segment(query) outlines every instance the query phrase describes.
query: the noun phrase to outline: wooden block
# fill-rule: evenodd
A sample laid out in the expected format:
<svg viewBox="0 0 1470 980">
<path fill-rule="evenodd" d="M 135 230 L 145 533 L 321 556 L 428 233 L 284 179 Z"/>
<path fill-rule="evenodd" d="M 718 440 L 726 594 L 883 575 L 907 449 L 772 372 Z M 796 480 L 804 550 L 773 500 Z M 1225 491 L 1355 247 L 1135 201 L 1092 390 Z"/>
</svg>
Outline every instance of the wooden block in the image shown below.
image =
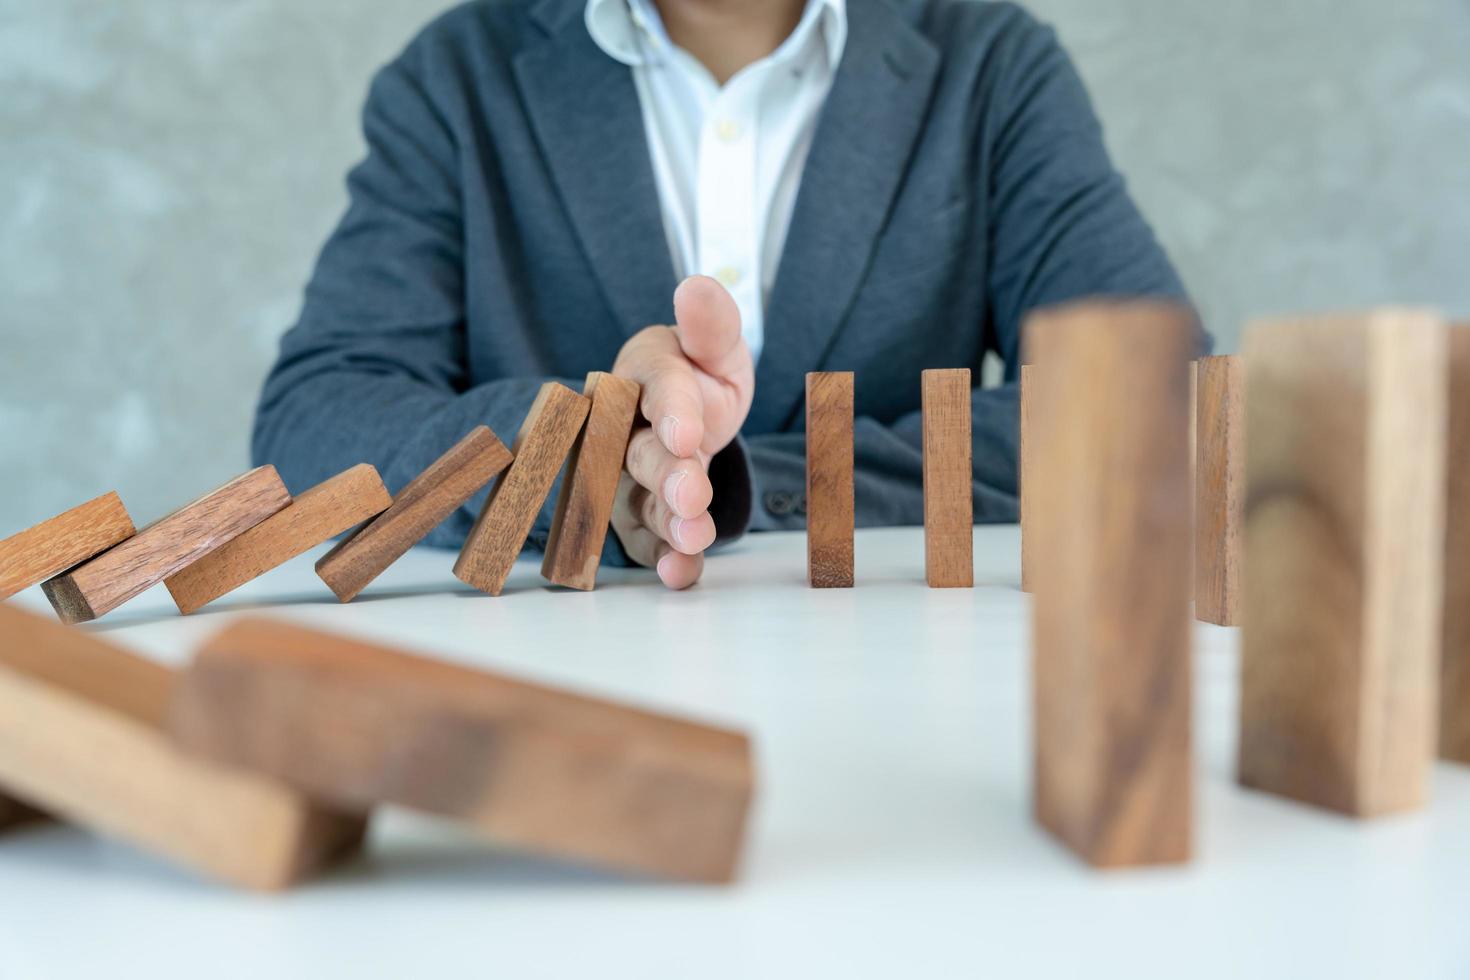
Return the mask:
<svg viewBox="0 0 1470 980">
<path fill-rule="evenodd" d="M 589 413 L 590 401 L 557 382 L 543 384 L 513 443 L 514 462 L 495 484 L 466 541 L 454 568 L 455 576 L 490 595 L 499 595 L 534 523 L 536 517 Z"/>
<path fill-rule="evenodd" d="M 1463 323 L 1449 332 L 1449 361 L 1450 365 L 1447 472 L 1447 498 L 1444 569 L 1444 595 L 1439 752 L 1443 758 L 1470 764 L 1470 323 Z"/>
<path fill-rule="evenodd" d="M 326 541 L 385 511 L 393 502 L 375 467 L 362 463 L 310 489 L 292 501 L 290 505 L 197 562 L 164 581 L 181 613 L 188 614 Z"/>
<path fill-rule="evenodd" d="M 1046 520 L 1035 525 L 1033 661 L 1035 813 L 1037 820 L 1093 866 L 1116 867 L 1184 861 L 1190 857 L 1192 832 L 1191 673 L 1189 599 L 1190 518 L 1186 363 L 1194 343 L 1194 318 L 1186 309 L 1156 302 L 1077 304 L 1037 314 L 1028 324 L 1036 362 L 1048 379 L 1036 408 L 1033 501 Z"/>
<path fill-rule="evenodd" d="M 106 552 L 67 573 L 43 583 L 43 589 L 60 618 L 69 624 L 97 619 L 237 537 L 288 505 L 291 498 L 273 466 L 263 466 L 248 472 L 152 524 Z"/>
<path fill-rule="evenodd" d="M 208 758 L 266 773 L 346 808 L 393 803 L 466 822 L 507 845 L 558 858 L 653 875 L 724 882 L 735 873 L 754 784 L 748 738 L 744 735 L 271 621 L 239 619 L 206 646 L 184 676 L 171 727 L 179 742 Z"/>
<path fill-rule="evenodd" d="M 925 509 L 926 583 L 933 588 L 969 588 L 973 586 L 973 522 L 970 370 L 964 369 L 922 371 L 923 447 L 923 482 Z"/>
<path fill-rule="evenodd" d="M 599 371 L 587 374 L 583 394 L 591 403 L 585 426 L 572 449 L 542 563 L 542 575 L 555 584 L 584 591 L 593 589 L 641 391 L 636 382 Z"/>
<path fill-rule="evenodd" d="M 1244 366 L 1240 357 L 1229 355 L 1202 358 L 1198 363 L 1197 411 L 1198 429 L 1195 459 L 1195 598 L 1197 619 L 1222 626 L 1239 626 L 1241 547 L 1245 495 L 1244 416 Z"/>
<path fill-rule="evenodd" d="M 91 634 L 6 606 L 0 606 L 0 784 L 6 792 L 77 824 L 120 839 L 215 878 L 244 887 L 269 890 L 289 886 L 358 843 L 363 822 L 314 805 L 276 780 L 186 756 L 173 745 L 164 727 L 176 677 L 171 670 L 105 643 Z"/>
<path fill-rule="evenodd" d="M 1033 473 L 1036 459 L 1035 432 L 1034 434 L 1036 405 L 1039 395 L 1039 377 L 1034 364 L 1025 364 L 1021 366 L 1020 395 L 1020 434 L 1019 447 L 1021 544 L 1022 548 L 1021 585 L 1022 592 L 1034 592 L 1034 544 L 1037 519 L 1033 495 L 1030 489 L 1034 484 Z"/>
<path fill-rule="evenodd" d="M 511 453 L 487 426 L 477 426 L 398 493 L 388 509 L 334 547 L 316 563 L 315 571 L 343 603 L 351 601 L 370 583 L 490 481 L 511 462 Z"/>
<path fill-rule="evenodd" d="M 808 581 L 813 588 L 851 588 L 854 584 L 854 374 L 850 372 L 815 372 L 806 374 L 806 476 Z"/>
<path fill-rule="evenodd" d="M 8 598 L 20 591 L 75 567 L 132 536 L 135 532 L 134 524 L 116 493 L 110 492 L 0 541 L 0 600 Z"/>
<path fill-rule="evenodd" d="M 1424 803 L 1435 745 L 1443 585 L 1445 466 L 1447 408 L 1446 329 L 1436 315 L 1412 310 L 1385 310 L 1353 317 L 1322 317 L 1260 324 L 1247 332 L 1247 494 L 1245 514 L 1239 777 L 1241 784 L 1363 818 L 1413 808 Z"/>
</svg>

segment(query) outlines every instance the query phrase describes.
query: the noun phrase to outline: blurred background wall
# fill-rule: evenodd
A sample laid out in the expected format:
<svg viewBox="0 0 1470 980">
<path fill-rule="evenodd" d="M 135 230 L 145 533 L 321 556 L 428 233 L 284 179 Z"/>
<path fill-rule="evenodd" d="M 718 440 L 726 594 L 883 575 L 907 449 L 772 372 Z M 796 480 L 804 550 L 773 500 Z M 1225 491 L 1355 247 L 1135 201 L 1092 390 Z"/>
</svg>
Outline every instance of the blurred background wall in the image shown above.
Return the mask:
<svg viewBox="0 0 1470 980">
<path fill-rule="evenodd" d="M 0 0 L 0 502 L 0 537 L 109 488 L 119 490 L 137 519 L 149 520 L 244 468 L 254 399 L 281 332 L 293 322 L 316 251 L 344 207 L 343 173 L 363 151 L 356 120 L 369 75 L 446 3 L 437 0 Z M 1057 27 L 1093 89 L 1117 161 L 1177 262 L 1223 351 L 1236 350 L 1243 321 L 1267 313 L 1409 301 L 1470 313 L 1470 0 L 1031 0 L 1025 5 Z"/>
</svg>

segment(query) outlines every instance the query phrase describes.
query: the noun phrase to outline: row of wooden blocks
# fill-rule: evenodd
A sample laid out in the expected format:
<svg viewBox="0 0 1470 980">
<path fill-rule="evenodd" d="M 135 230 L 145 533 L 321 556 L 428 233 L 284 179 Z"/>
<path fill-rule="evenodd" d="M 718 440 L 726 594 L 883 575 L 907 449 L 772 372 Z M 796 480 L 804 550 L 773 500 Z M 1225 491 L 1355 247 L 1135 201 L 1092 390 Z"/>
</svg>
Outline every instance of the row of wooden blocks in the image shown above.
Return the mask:
<svg viewBox="0 0 1470 980">
<path fill-rule="evenodd" d="M 723 883 L 736 874 L 755 782 L 749 739 L 740 732 L 695 723 L 264 619 L 240 619 L 203 644 L 187 669 L 175 671 L 112 645 L 90 633 L 0 603 L 0 830 L 48 814 L 132 844 L 218 880 L 252 889 L 283 889 L 359 848 L 370 812 L 387 803 L 457 820 L 505 847 L 621 872 Z"/>
<path fill-rule="evenodd" d="M 317 575 L 346 603 L 490 481 L 497 479 L 454 567 L 456 576 L 488 594 L 498 595 L 564 462 L 567 467 L 541 571 L 554 584 L 584 590 L 593 588 L 641 389 L 635 382 L 596 371 L 588 376 L 581 396 L 555 381 L 543 385 L 509 451 L 487 426 L 477 427 L 395 495 L 390 496 L 376 470 L 367 463 L 351 468 L 292 499 L 272 466 L 256 468 L 141 530 L 137 529 L 116 493 L 108 493 L 0 542 L 0 600 L 39 582 L 63 622 L 80 623 L 103 615 L 163 581 L 182 613 L 190 613 L 331 538 L 358 528 L 316 563 Z"/>
<path fill-rule="evenodd" d="M 1404 310 L 1260 323 L 1248 329 L 1243 362 L 1209 359 L 1197 366 L 1200 415 L 1198 495 L 1190 493 L 1189 368 L 1193 315 L 1168 305 L 1134 304 L 1079 305 L 1038 315 L 1027 328 L 1031 364 L 1024 481 L 1028 584 L 1033 588 L 1034 802 L 1038 821 L 1090 861 L 1104 867 L 1185 860 L 1193 833 L 1189 594 L 1229 611 L 1237 573 L 1242 634 L 1238 777 L 1243 785 L 1362 818 L 1423 806 L 1435 753 L 1470 763 L 1470 447 L 1470 327 L 1452 328 L 1432 313 Z M 1239 533 L 1239 567 L 1207 552 Z M 1197 569 L 1215 563 L 1217 578 L 1191 574 L 1191 548 Z"/>
</svg>

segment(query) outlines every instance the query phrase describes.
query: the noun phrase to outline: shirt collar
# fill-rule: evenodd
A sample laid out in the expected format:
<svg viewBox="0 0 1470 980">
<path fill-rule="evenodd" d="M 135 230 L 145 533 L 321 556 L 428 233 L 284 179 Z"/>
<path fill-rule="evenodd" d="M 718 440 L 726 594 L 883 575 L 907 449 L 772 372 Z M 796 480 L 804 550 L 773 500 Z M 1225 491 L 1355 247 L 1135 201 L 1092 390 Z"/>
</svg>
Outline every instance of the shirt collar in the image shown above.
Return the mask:
<svg viewBox="0 0 1470 980">
<path fill-rule="evenodd" d="M 613 59 L 629 65 L 658 64 L 674 49 L 652 0 L 588 0 L 584 18 L 589 33 L 596 44 Z M 808 0 L 802 17 L 792 33 L 770 57 L 776 61 L 789 60 L 805 49 L 814 33 L 818 33 L 827 53 L 829 67 L 834 68 L 840 62 L 847 34 L 846 0 Z"/>
</svg>

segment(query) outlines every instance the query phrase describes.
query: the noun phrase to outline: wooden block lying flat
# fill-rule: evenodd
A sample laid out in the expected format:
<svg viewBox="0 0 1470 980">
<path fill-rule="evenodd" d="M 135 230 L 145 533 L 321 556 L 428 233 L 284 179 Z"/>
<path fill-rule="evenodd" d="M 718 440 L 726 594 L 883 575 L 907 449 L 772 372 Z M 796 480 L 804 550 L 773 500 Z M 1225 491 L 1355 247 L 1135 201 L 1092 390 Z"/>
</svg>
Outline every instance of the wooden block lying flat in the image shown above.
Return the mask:
<svg viewBox="0 0 1470 980">
<path fill-rule="evenodd" d="M 1244 364 L 1238 356 L 1203 357 L 1198 363 L 1197 439 L 1195 493 L 1195 585 L 1196 619 L 1222 626 L 1239 626 L 1242 531 L 1245 493 L 1244 418 Z"/>
<path fill-rule="evenodd" d="M 455 576 L 490 595 L 499 595 L 514 563 L 526 541 L 536 517 L 588 415 L 591 401 L 557 382 L 543 384 L 513 443 L 514 462 L 496 483 L 472 529 L 454 567 Z"/>
<path fill-rule="evenodd" d="M 362 836 L 363 822 L 318 807 L 277 781 L 187 756 L 173 745 L 164 727 L 176 676 L 168 669 L 110 645 L 88 633 L 0 605 L 0 785 L 7 793 L 77 824 L 123 840 L 225 882 L 256 889 L 277 889 L 290 885 L 356 844 Z"/>
<path fill-rule="evenodd" d="M 806 475 L 808 579 L 812 588 L 851 588 L 854 584 L 854 539 L 855 519 L 854 472 L 854 374 L 850 372 L 815 372 L 806 374 Z"/>
<path fill-rule="evenodd" d="M 263 466 L 248 472 L 152 524 L 106 552 L 67 573 L 43 583 L 44 591 L 62 620 L 71 624 L 98 618 L 234 539 L 289 504 L 291 498 L 273 466 Z"/>
<path fill-rule="evenodd" d="M 1039 822 L 1095 867 L 1116 867 L 1184 861 L 1190 857 L 1192 832 L 1191 685 L 1189 598 L 1190 520 L 1186 362 L 1194 344 L 1194 318 L 1186 309 L 1154 303 L 1110 303 L 1071 306 L 1038 314 L 1025 326 L 1048 382 L 1037 409 L 1033 501 L 1047 519 L 1035 526 L 1033 665 L 1035 814 Z"/>
<path fill-rule="evenodd" d="M 555 584 L 584 591 L 593 589 L 641 391 L 636 382 L 599 371 L 588 374 L 583 394 L 591 403 L 584 429 L 574 444 L 551 527 L 541 574 Z"/>
<path fill-rule="evenodd" d="M 351 601 L 371 582 L 490 481 L 511 462 L 512 455 L 488 427 L 478 426 L 399 492 L 388 509 L 333 548 L 316 563 L 315 571 L 343 603 Z"/>
<path fill-rule="evenodd" d="M 183 679 L 171 722 L 176 740 L 208 758 L 270 774 L 347 808 L 388 802 L 465 821 L 508 845 L 551 856 L 659 876 L 712 881 L 729 881 L 736 869 L 753 789 L 752 761 L 747 736 L 271 621 L 239 620 L 205 646 Z"/>
<path fill-rule="evenodd" d="M 325 481 L 296 498 L 290 505 L 210 554 L 164 581 L 181 613 L 188 614 L 324 542 L 385 511 L 393 501 L 374 466 L 363 463 Z"/>
<path fill-rule="evenodd" d="M 1386 310 L 1354 317 L 1327 317 L 1261 324 L 1247 332 L 1247 484 L 1239 762 L 1241 784 L 1363 818 L 1416 807 L 1424 803 L 1435 745 L 1443 584 L 1446 406 L 1446 328 L 1432 313 Z"/>
<path fill-rule="evenodd" d="M 973 516 L 970 370 L 966 369 L 923 370 L 922 375 L 923 444 L 923 482 L 925 509 L 926 582 L 932 588 L 969 588 L 973 586 Z"/>
<path fill-rule="evenodd" d="M 19 533 L 0 541 L 0 601 L 22 590 L 71 569 L 132 536 L 135 532 L 134 525 L 116 492 L 109 492 Z"/>
<path fill-rule="evenodd" d="M 1032 473 L 1035 468 L 1036 452 L 1034 428 L 1035 424 L 1036 403 L 1039 397 L 1039 380 L 1034 363 L 1021 366 L 1020 395 L 1020 435 L 1019 454 L 1020 484 L 1019 488 L 1022 556 L 1021 571 L 1021 590 L 1029 593 L 1034 591 L 1034 542 L 1037 517 L 1031 488 L 1034 484 Z"/>
<path fill-rule="evenodd" d="M 1449 401 L 1446 517 L 1440 726 L 1439 747 L 1442 758 L 1470 764 L 1470 323 L 1457 325 L 1449 334 L 1450 392 Z"/>
</svg>

